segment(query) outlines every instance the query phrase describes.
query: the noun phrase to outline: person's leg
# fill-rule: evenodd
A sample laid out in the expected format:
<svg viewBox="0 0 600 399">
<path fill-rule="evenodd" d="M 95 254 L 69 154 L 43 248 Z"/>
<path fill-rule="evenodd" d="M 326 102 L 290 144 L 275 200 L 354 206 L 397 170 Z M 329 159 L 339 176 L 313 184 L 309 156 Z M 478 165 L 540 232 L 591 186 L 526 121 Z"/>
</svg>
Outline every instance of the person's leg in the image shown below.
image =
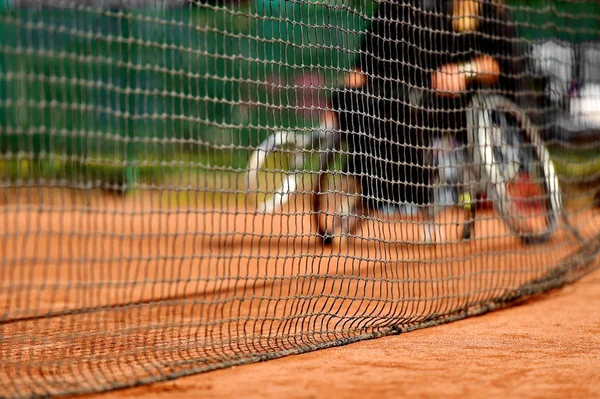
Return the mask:
<svg viewBox="0 0 600 399">
<path fill-rule="evenodd" d="M 333 161 L 336 166 L 342 166 L 344 170 L 337 170 L 328 172 L 320 177 L 320 185 L 324 177 L 329 184 L 326 189 L 318 186 L 317 190 L 325 189 L 328 198 L 333 200 L 329 204 L 336 204 L 335 215 L 330 213 L 331 223 L 330 239 L 339 235 L 345 236 L 354 235 L 359 226 L 363 216 L 368 214 L 370 207 L 362 200 L 366 197 L 362 189 L 362 178 L 364 167 L 364 155 L 362 150 L 365 146 L 364 139 L 365 113 L 366 96 L 363 90 L 359 87 L 351 90 L 340 90 L 335 92 L 330 101 L 330 108 L 322 114 L 320 125 L 322 130 L 326 129 L 347 145 L 342 147 L 345 153 L 328 151 L 328 162 L 322 164 L 322 170 L 328 171 Z M 358 83 L 355 81 L 346 82 L 346 87 Z M 342 160 L 342 164 L 337 163 Z"/>
<path fill-rule="evenodd" d="M 337 117 L 337 128 L 346 139 L 353 155 L 349 166 L 352 173 L 360 175 L 363 195 L 371 208 L 402 208 L 411 213 L 417 207 L 429 202 L 429 169 L 425 167 L 425 151 L 429 139 L 424 136 L 423 129 L 415 129 L 403 121 L 414 110 L 408 104 L 389 95 L 384 99 L 382 94 L 375 99 L 372 95 L 376 82 L 368 82 L 363 74 L 355 73 L 346 75 L 344 85 L 352 90 L 339 91 L 332 97 L 332 113 L 325 113 L 324 120 L 334 120 L 333 115 Z"/>
</svg>

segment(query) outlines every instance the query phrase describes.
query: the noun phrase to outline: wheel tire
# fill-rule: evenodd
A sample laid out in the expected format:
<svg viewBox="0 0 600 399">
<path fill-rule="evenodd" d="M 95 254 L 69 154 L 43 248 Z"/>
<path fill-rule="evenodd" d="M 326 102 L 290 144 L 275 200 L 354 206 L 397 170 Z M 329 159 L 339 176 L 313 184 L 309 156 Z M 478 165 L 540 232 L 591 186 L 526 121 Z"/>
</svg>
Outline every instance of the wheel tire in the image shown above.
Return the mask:
<svg viewBox="0 0 600 399">
<path fill-rule="evenodd" d="M 540 137 L 539 131 L 533 124 L 523 110 L 507 98 L 497 95 L 489 95 L 485 96 L 474 96 L 467 122 L 469 141 L 474 144 L 474 163 L 481 166 L 481 172 L 490 183 L 493 188 L 494 202 L 496 210 L 513 233 L 521 238 L 524 243 L 533 244 L 544 242 L 550 238 L 560 217 L 562 206 L 562 202 L 558 179 L 548 151 Z M 511 114 L 519 125 L 526 139 L 531 146 L 535 157 L 538 162 L 542 177 L 544 193 L 544 202 L 547 212 L 545 217 L 548 228 L 541 232 L 524 231 L 519 222 L 520 216 L 514 215 L 514 201 L 508 199 L 508 194 L 510 181 L 505 180 L 500 169 L 500 163 L 489 144 L 494 139 L 490 135 L 491 129 L 485 128 L 491 126 L 490 113 L 483 110 L 496 110 Z"/>
<path fill-rule="evenodd" d="M 308 135 L 286 131 L 278 131 L 267 138 L 253 151 L 249 159 L 246 177 L 246 186 L 249 198 L 260 212 L 271 212 L 287 203 L 291 194 L 295 193 L 298 183 L 298 165 L 296 165 L 295 159 L 290 162 L 290 171 L 283 168 L 273 169 L 267 165 L 269 157 L 273 156 L 279 153 L 291 159 L 302 155 L 312 138 Z M 273 182 L 260 180 L 263 173 L 271 174 Z M 282 174 L 279 180 L 277 173 Z"/>
</svg>

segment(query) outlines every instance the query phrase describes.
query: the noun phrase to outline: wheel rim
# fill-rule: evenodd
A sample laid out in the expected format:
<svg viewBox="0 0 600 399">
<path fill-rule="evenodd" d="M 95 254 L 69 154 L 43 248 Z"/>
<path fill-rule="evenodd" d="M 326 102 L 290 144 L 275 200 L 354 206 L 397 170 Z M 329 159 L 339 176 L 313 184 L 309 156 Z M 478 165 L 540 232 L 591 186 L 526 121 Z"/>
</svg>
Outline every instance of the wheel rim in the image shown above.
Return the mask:
<svg viewBox="0 0 600 399">
<path fill-rule="evenodd" d="M 543 242 L 550 237 L 556 226 L 562 205 L 557 177 L 548 152 L 540 138 L 539 134 L 524 112 L 506 98 L 494 95 L 486 97 L 475 97 L 473 103 L 473 118 L 469 118 L 470 140 L 476 140 L 476 162 L 480 162 L 481 170 L 493 187 L 491 191 L 494 201 L 495 207 L 510 229 L 528 243 Z M 507 122 L 514 124 L 512 132 L 502 124 Z M 504 114 L 494 116 L 494 112 Z"/>
<path fill-rule="evenodd" d="M 302 171 L 310 161 L 311 153 L 305 149 L 306 135 L 283 131 L 275 133 L 263 142 L 253 153 L 249 161 L 247 179 L 248 198 L 254 203 L 258 211 L 270 212 L 286 204 L 289 200 L 290 196 L 296 192 Z"/>
</svg>

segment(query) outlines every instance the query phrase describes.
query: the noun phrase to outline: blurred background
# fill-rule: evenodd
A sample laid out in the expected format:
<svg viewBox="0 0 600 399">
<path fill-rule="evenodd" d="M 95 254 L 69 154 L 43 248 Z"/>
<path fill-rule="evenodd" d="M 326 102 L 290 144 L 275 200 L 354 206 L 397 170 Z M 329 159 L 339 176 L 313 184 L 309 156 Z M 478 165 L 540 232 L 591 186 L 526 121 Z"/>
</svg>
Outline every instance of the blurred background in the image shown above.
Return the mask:
<svg viewBox="0 0 600 399">
<path fill-rule="evenodd" d="M 360 38 L 376 5 L 368 0 L 293 1 L 275 0 L 208 0 L 200 2 L 141 0 L 88 0 L 73 7 L 61 0 L 0 0 L 0 181 L 6 187 L 43 183 L 59 187 L 96 188 L 119 192 L 175 186 L 217 186 L 240 193 L 238 175 L 245 169 L 249 152 L 277 128 L 308 129 L 318 123 L 319 115 L 344 71 L 348 70 L 357 55 Z M 597 40 L 600 29 L 600 4 L 590 1 L 505 0 L 513 9 L 516 26 L 525 46 L 535 40 L 556 39 L 579 43 Z M 597 156 L 600 145 L 592 140 L 581 146 L 556 142 L 552 149 L 560 173 L 566 181 L 596 183 L 600 168 Z M 211 173 L 233 178 L 207 179 Z"/>
</svg>

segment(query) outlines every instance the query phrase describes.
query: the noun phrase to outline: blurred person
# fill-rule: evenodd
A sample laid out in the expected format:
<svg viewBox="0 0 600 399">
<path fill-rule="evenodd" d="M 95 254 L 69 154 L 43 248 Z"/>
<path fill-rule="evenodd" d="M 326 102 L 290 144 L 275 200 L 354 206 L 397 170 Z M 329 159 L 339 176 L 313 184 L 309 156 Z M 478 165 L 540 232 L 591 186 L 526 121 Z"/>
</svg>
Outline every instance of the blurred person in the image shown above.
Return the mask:
<svg viewBox="0 0 600 399">
<path fill-rule="evenodd" d="M 353 154 L 349 172 L 360 176 L 363 197 L 369 208 L 403 210 L 411 213 L 430 201 L 429 173 L 424 154 L 431 144 L 432 137 L 442 131 L 454 133 L 458 140 L 465 140 L 466 116 L 464 111 L 472 92 L 485 88 L 494 90 L 520 104 L 518 92 L 524 88 L 523 76 L 524 62 L 508 8 L 496 0 L 385 0 L 379 3 L 371 24 L 363 38 L 360 53 L 352 71 L 345 76 L 343 87 L 333 95 L 330 108 L 320 125 L 339 129 L 346 136 Z"/>
</svg>

